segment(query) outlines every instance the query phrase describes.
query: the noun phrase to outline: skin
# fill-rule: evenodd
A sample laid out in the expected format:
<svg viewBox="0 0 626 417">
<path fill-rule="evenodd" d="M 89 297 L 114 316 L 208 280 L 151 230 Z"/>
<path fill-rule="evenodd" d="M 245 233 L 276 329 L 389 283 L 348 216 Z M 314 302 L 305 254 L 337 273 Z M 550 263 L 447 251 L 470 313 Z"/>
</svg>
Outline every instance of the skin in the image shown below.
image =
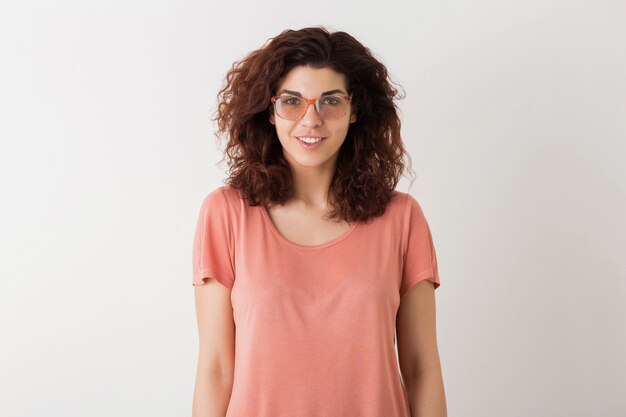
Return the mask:
<svg viewBox="0 0 626 417">
<path fill-rule="evenodd" d="M 322 120 L 314 106 L 309 106 L 301 120 L 293 121 L 271 116 L 269 122 L 274 125 L 286 159 L 292 171 L 295 195 L 285 205 L 266 208 L 269 216 L 280 233 L 290 241 L 303 245 L 317 245 L 344 234 L 351 224 L 324 219 L 328 211 L 329 189 L 340 147 L 344 143 L 350 124 L 356 122 L 356 115 L 351 106 L 341 120 Z M 400 368 L 409 394 L 412 417 L 446 417 L 444 393 L 435 334 L 435 314 L 434 289 L 429 280 L 418 284 L 402 298 L 397 317 L 397 336 Z M 205 285 L 194 286 L 200 346 L 196 384 L 194 394 L 192 417 L 215 417 L 225 415 L 232 389 L 234 367 L 235 331 L 230 298 L 230 290 L 210 278 Z M 347 93 L 345 76 L 329 68 L 318 69 L 301 66 L 293 69 L 279 81 L 277 93 L 284 89 L 300 92 L 304 98 L 316 98 L 326 91 L 340 89 Z M 302 135 L 327 137 L 315 150 L 305 149 L 295 137 Z"/>
<path fill-rule="evenodd" d="M 424 280 L 415 285 L 402 299 L 396 317 L 396 331 L 399 363 L 403 380 L 407 389 L 411 413 L 411 417 L 447 417 L 446 401 L 436 335 L 436 306 L 433 282 Z"/>
<path fill-rule="evenodd" d="M 194 285 L 196 311 L 199 339 L 199 350 L 195 385 L 192 406 L 192 417 L 222 417 L 226 415 L 233 384 L 235 351 L 235 326 L 230 296 L 232 291 L 211 277 L 204 285 Z"/>
</svg>

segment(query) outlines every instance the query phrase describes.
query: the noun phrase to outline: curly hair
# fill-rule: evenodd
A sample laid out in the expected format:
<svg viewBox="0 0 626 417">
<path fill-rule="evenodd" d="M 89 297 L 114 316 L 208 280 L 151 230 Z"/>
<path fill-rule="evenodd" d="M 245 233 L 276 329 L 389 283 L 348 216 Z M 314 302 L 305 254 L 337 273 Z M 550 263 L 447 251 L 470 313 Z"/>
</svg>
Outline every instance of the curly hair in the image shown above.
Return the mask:
<svg viewBox="0 0 626 417">
<path fill-rule="evenodd" d="M 338 218 L 349 222 L 366 221 L 383 214 L 401 175 L 405 170 L 404 155 L 411 166 L 411 158 L 404 146 L 400 134 L 401 124 L 394 99 L 403 97 L 392 87 L 386 66 L 374 57 L 372 52 L 349 34 L 342 31 L 330 32 L 323 26 L 295 30 L 287 29 L 232 65 L 225 78 L 225 84 L 217 95 L 218 105 L 212 121 L 218 122 L 215 136 L 219 139 L 222 134 L 227 133 L 228 141 L 221 162 L 228 158 L 228 176 L 225 183 L 241 192 L 251 206 L 283 204 L 294 194 L 291 170 L 284 156 L 275 128 L 268 120 L 274 110 L 270 103 L 280 79 L 296 66 L 307 66 L 315 68 L 330 68 L 346 76 L 348 92 L 353 94 L 352 105 L 357 114 L 357 120 L 351 124 L 339 152 L 329 191 L 329 218 Z"/>
</svg>

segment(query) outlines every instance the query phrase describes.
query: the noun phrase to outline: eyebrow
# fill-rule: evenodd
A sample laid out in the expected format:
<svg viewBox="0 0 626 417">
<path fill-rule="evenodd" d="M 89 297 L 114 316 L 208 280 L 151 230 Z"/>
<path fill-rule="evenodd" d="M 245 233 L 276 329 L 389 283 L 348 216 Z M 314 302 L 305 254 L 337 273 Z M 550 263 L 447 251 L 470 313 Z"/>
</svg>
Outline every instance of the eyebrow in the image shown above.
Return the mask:
<svg viewBox="0 0 626 417">
<path fill-rule="evenodd" d="M 300 97 L 302 97 L 302 94 L 296 91 L 295 91 L 283 89 L 276 94 L 278 95 L 285 93 Z M 340 89 L 332 89 L 334 90 L 327 91 L 322 93 L 321 96 L 331 95 L 337 93 L 342 93 L 347 95 L 347 93 Z"/>
</svg>

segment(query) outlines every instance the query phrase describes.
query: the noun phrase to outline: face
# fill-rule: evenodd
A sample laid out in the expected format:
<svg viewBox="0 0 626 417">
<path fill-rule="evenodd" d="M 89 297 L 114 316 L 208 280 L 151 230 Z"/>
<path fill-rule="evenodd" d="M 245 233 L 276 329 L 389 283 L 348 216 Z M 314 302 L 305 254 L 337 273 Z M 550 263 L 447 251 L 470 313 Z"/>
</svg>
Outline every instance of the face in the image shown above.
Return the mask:
<svg viewBox="0 0 626 417">
<path fill-rule="evenodd" d="M 275 125 L 278 137 L 283 149 L 283 154 L 291 166 L 295 168 L 302 168 L 306 167 L 334 169 L 339 150 L 346 137 L 350 123 L 356 122 L 356 117 L 350 104 L 347 113 L 341 118 L 334 120 L 325 120 L 320 117 L 314 105 L 310 105 L 302 118 L 294 121 L 284 119 L 277 115 L 272 114 L 269 121 Z M 333 90 L 341 90 L 333 95 L 348 95 L 345 76 L 329 68 L 322 68 L 318 69 L 304 66 L 299 66 L 294 68 L 279 81 L 275 95 L 282 95 L 284 90 L 300 93 L 302 97 L 311 99 L 319 97 L 325 92 Z M 324 138 L 316 147 L 307 147 L 297 138 L 301 136 L 311 136 Z"/>
</svg>

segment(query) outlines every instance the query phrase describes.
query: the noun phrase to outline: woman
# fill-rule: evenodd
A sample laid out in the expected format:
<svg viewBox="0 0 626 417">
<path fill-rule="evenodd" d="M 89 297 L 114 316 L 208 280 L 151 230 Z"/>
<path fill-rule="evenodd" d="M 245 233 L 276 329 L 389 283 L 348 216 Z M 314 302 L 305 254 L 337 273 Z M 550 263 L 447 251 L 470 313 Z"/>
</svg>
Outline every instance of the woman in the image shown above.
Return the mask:
<svg viewBox="0 0 626 417">
<path fill-rule="evenodd" d="M 418 202 L 409 194 L 394 190 L 404 169 L 402 157 L 407 155 L 400 136 L 400 123 L 393 100 L 398 92 L 390 86 L 386 69 L 363 45 L 345 32 L 329 33 L 323 26 L 285 31 L 232 67 L 218 96 L 218 133 L 228 133 L 229 139 L 226 149 L 230 169 L 227 184 L 208 193 L 201 205 L 193 245 L 193 277 L 200 346 L 192 416 L 263 417 L 445 417 L 446 407 L 435 329 L 435 290 L 439 285 L 436 254 L 428 224 Z"/>
</svg>

